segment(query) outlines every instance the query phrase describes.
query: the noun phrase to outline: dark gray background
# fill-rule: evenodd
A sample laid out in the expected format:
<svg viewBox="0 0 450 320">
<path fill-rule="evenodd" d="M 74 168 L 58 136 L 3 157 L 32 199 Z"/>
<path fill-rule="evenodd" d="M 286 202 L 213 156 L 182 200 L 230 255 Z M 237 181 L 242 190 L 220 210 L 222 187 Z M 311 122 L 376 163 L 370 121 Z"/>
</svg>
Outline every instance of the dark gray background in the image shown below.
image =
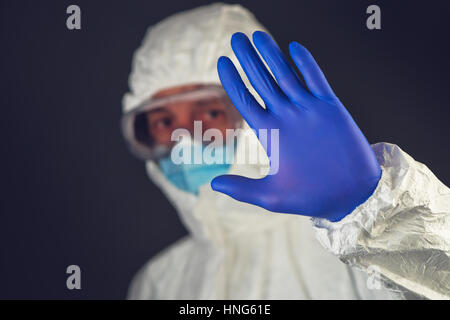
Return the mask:
<svg viewBox="0 0 450 320">
<path fill-rule="evenodd" d="M 131 277 L 146 260 L 185 233 L 173 209 L 157 188 L 148 181 L 142 163 L 132 158 L 125 146 L 119 130 L 122 95 L 126 92 L 132 54 L 139 44 L 148 26 L 173 13 L 207 3 L 207 1 L 1 1 L 1 123 L 2 151 L 1 155 L 0 298 L 124 298 Z M 264 1 L 245 1 L 246 5 L 272 33 L 285 52 L 289 41 L 296 40 L 308 47 L 321 65 L 333 87 L 370 142 L 386 141 L 396 143 L 418 160 L 428 165 L 443 182 L 450 186 L 449 73 L 449 6 L 440 1 Z M 82 267 L 82 291 L 68 291 L 65 286 L 65 269 L 71 263 Z M 365 26 L 365 10 L 369 4 L 378 4 L 382 11 L 382 31 L 368 31 Z M 66 30 L 66 9 L 69 4 L 78 4 L 82 11 L 82 31 Z"/>
</svg>

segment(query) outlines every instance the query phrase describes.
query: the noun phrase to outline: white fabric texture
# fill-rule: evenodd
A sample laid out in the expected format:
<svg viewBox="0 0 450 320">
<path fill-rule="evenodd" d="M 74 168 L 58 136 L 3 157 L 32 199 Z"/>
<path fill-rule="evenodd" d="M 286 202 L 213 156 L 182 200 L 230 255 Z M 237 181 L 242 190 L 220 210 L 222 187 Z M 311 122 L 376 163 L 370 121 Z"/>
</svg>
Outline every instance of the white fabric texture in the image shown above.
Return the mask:
<svg viewBox="0 0 450 320">
<path fill-rule="evenodd" d="M 149 28 L 140 47 L 135 53 L 133 59 L 133 68 L 129 80 L 130 92 L 124 95 L 122 103 L 124 112 L 132 110 L 161 89 L 189 84 L 220 84 L 216 66 L 218 57 L 223 55 L 229 57 L 238 68 L 239 72 L 245 83 L 249 83 L 230 46 L 230 41 L 232 34 L 239 31 L 250 37 L 255 30 L 268 32 L 255 18 L 250 12 L 239 5 L 230 5 L 215 3 L 170 16 L 157 24 Z M 254 90 L 248 86 L 257 99 L 261 101 Z"/>
<path fill-rule="evenodd" d="M 386 299 L 403 297 L 410 292 L 396 286 L 396 293 L 371 285 L 371 278 L 361 271 L 344 264 L 317 241 L 311 219 L 302 216 L 277 214 L 252 205 L 239 202 L 213 191 L 209 185 L 201 186 L 198 197 L 179 190 L 168 182 L 155 163 L 149 161 L 146 166 L 149 177 L 159 186 L 178 212 L 190 234 L 164 250 L 142 267 L 131 283 L 128 298 L 133 299 Z M 240 31 L 250 35 L 254 31 L 264 29 L 247 10 L 238 5 L 213 4 L 175 15 L 150 28 L 141 47 L 135 55 L 130 83 L 131 90 L 123 99 L 124 112 L 128 111 L 160 89 L 191 83 L 219 83 L 216 68 L 217 58 L 222 54 L 234 59 L 229 43 L 232 33 Z M 378 220 L 377 212 L 388 218 L 383 208 L 398 207 L 400 193 L 405 206 L 397 216 L 405 220 L 397 220 L 391 214 L 384 227 L 386 236 L 373 244 L 382 246 L 382 254 L 391 241 L 393 254 L 401 245 L 419 245 L 419 236 L 406 242 L 389 230 L 399 227 L 404 237 L 408 221 L 413 221 L 411 233 L 424 230 L 418 228 L 423 225 L 430 233 L 424 241 L 430 245 L 448 247 L 442 236 L 444 229 L 438 229 L 437 215 L 426 216 L 425 211 L 445 211 L 444 205 L 427 197 L 437 195 L 431 190 L 447 190 L 435 177 L 420 164 L 413 161 L 402 163 L 395 153 L 378 152 L 379 147 L 375 147 L 380 163 L 384 166 L 383 181 L 373 196 L 342 222 L 342 227 L 315 220 L 321 242 L 329 249 L 363 268 L 367 261 L 358 255 L 360 247 L 371 245 L 371 239 L 358 236 L 361 229 L 371 230 L 372 220 Z M 407 191 L 381 194 L 378 189 L 396 185 L 410 172 L 423 172 L 423 181 L 427 187 L 409 185 L 410 194 L 421 199 L 422 207 L 418 207 L 413 199 L 406 197 Z M 263 176 L 259 166 L 233 165 L 230 172 L 256 178 Z M 348 234 L 359 240 L 354 251 L 355 241 L 345 240 L 345 222 L 353 218 L 362 224 L 353 223 Z M 389 256 L 385 254 L 380 260 L 389 265 Z M 414 263 L 414 256 L 402 256 Z M 448 228 L 448 220 L 441 218 L 442 223 Z M 259 144 L 254 135 L 251 143 Z M 238 152 L 246 152 L 245 148 L 238 147 Z M 430 250 L 428 252 L 431 257 L 435 251 Z M 238 144 L 242 146 L 242 139 L 238 139 Z M 392 169 L 385 164 L 393 163 Z M 450 203 L 446 200 L 447 211 Z M 418 212 L 418 218 L 412 213 Z"/>
<path fill-rule="evenodd" d="M 383 284 L 392 288 L 401 287 L 417 295 L 431 299 L 450 299 L 450 189 L 440 182 L 426 166 L 416 161 L 395 145 L 382 143 L 372 146 L 383 171 L 382 177 L 374 193 L 370 198 L 342 220 L 334 223 L 318 218 L 313 219 L 318 239 L 328 250 L 337 255 L 345 262 L 365 270 L 370 268 Z"/>
</svg>

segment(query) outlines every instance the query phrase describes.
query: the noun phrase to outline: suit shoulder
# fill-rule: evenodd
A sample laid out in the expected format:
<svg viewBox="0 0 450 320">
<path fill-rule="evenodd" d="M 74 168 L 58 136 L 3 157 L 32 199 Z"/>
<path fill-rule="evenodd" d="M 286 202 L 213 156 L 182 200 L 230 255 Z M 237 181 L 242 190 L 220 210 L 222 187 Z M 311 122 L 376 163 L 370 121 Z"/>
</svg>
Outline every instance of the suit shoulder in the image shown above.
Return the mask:
<svg viewBox="0 0 450 320">
<path fill-rule="evenodd" d="M 193 242 L 192 238 L 189 236 L 185 236 L 167 247 L 153 257 L 140 268 L 133 278 L 129 288 L 127 297 L 132 300 L 139 299 L 153 299 L 154 283 L 154 279 L 161 279 L 167 270 L 173 263 L 180 264 L 181 257 L 186 256 L 186 253 L 192 248 Z"/>
</svg>

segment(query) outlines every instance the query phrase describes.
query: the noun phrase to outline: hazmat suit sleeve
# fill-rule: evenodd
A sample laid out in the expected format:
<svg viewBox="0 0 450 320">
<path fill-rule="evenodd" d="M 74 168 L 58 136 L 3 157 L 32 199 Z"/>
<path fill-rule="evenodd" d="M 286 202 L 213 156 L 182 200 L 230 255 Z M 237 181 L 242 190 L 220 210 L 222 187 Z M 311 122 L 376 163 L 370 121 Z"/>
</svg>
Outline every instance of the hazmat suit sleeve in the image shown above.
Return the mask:
<svg viewBox="0 0 450 320">
<path fill-rule="evenodd" d="M 372 146 L 382 170 L 382 176 L 375 191 L 371 197 L 339 222 L 333 222 L 320 218 L 312 218 L 317 237 L 323 246 L 336 255 L 344 262 L 372 274 L 381 284 L 389 289 L 431 299 L 450 299 L 450 189 L 437 179 L 435 175 L 423 164 L 416 161 L 397 146 L 385 143 L 379 143 Z"/>
</svg>

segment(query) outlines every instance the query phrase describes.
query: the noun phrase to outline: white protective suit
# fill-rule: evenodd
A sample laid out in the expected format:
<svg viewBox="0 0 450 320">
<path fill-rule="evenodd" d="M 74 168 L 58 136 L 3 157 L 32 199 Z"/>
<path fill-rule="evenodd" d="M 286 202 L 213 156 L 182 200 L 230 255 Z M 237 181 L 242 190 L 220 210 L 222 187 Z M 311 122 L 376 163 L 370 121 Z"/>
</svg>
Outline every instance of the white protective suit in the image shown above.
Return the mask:
<svg viewBox="0 0 450 320">
<path fill-rule="evenodd" d="M 369 199 L 341 221 L 334 223 L 321 219 L 312 219 L 302 216 L 272 213 L 252 205 L 239 202 L 213 191 L 209 185 L 202 186 L 198 196 L 178 190 L 167 181 L 155 163 L 147 161 L 147 170 L 150 177 L 163 191 L 179 213 L 190 235 L 178 241 L 149 261 L 134 278 L 129 291 L 129 298 L 134 299 L 375 299 L 406 298 L 450 298 L 450 270 L 449 259 L 450 237 L 450 190 L 438 180 L 426 166 L 417 162 L 395 145 L 381 143 L 372 146 L 383 171 L 382 177 L 374 193 Z M 129 82 L 131 90 L 124 97 L 124 111 L 129 111 L 160 89 L 192 83 L 220 84 L 216 69 L 218 56 L 225 55 L 237 62 L 230 48 L 230 36 L 238 30 L 250 36 L 254 30 L 265 30 L 248 11 L 239 5 L 214 4 L 171 16 L 150 29 L 134 57 L 133 69 Z M 231 172 L 251 177 L 262 177 L 257 166 L 232 166 Z"/>
</svg>

